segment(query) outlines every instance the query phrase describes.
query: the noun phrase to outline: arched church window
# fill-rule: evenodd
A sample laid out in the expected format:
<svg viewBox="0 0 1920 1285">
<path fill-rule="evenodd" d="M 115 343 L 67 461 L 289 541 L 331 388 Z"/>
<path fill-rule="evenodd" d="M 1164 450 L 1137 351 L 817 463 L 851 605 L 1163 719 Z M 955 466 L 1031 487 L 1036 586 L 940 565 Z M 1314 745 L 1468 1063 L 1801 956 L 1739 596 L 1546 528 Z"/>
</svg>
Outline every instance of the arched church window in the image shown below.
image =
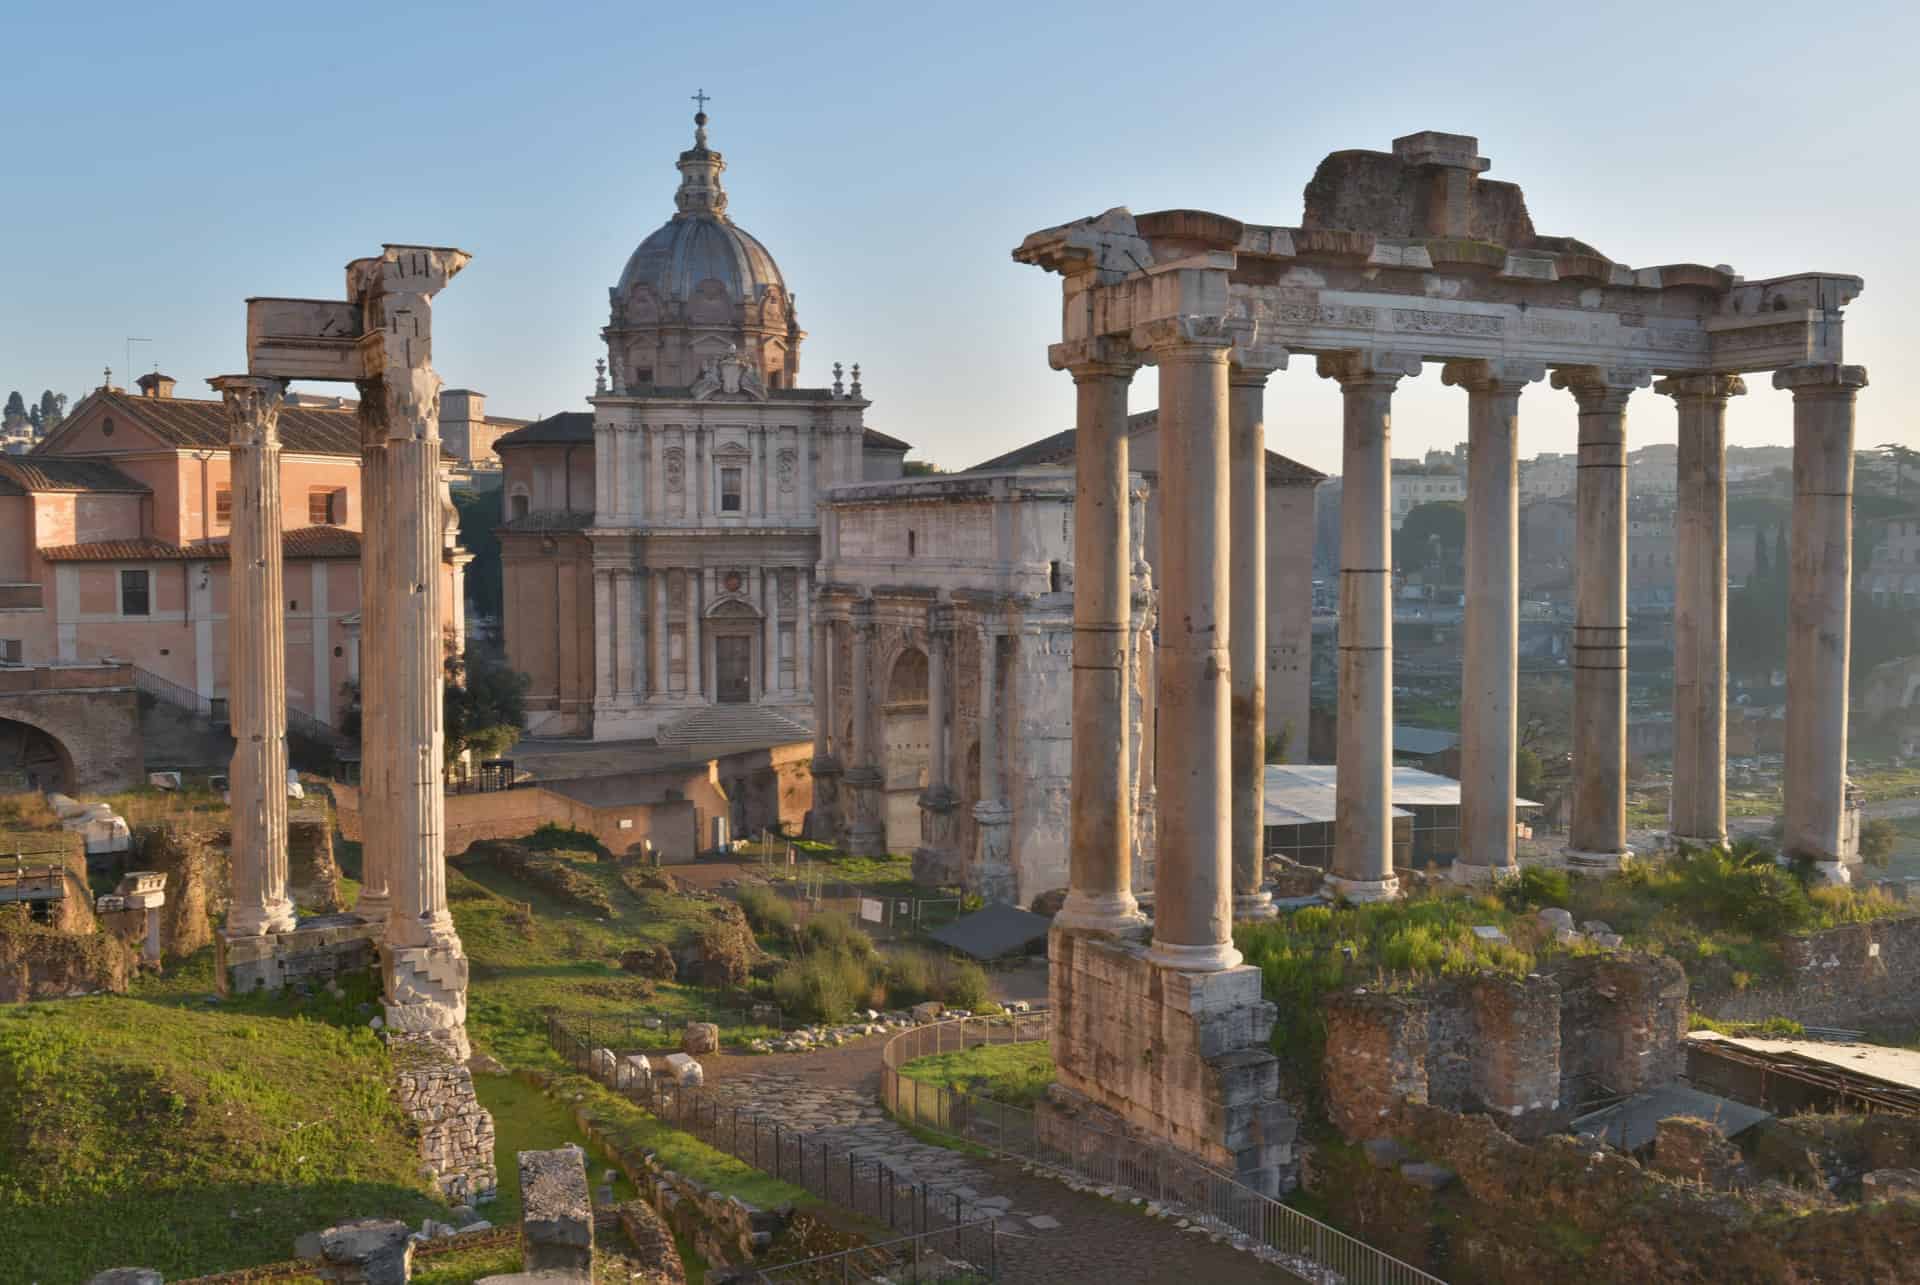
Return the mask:
<svg viewBox="0 0 1920 1285">
<path fill-rule="evenodd" d="M 519 519 L 527 517 L 530 511 L 530 497 L 523 492 L 511 495 L 510 504 L 510 519 Z"/>
</svg>

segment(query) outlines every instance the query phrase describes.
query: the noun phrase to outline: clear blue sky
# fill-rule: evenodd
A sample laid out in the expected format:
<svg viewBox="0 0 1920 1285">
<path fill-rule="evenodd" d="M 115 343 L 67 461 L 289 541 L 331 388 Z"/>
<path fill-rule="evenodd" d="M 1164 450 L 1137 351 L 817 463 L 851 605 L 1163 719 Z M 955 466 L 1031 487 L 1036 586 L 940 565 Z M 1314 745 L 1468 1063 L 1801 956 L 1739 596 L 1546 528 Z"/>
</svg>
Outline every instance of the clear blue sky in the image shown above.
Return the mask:
<svg viewBox="0 0 1920 1285">
<path fill-rule="evenodd" d="M 1321 155 L 1429 128 L 1477 135 L 1497 177 L 1521 183 L 1540 231 L 1580 237 L 1625 263 L 1726 262 L 1751 278 L 1805 270 L 1852 271 L 1868 283 L 1849 313 L 1848 352 L 1873 381 L 1860 400 L 1860 443 L 1915 439 L 1920 382 L 1916 208 L 1920 206 L 1920 7 L 1910 3 L 1510 5 L 762 5 L 55 4 L 9 9 L 5 204 L 0 204 L 0 390 L 87 392 L 135 335 L 134 374 L 159 365 L 198 396 L 205 378 L 243 366 L 243 297 L 256 294 L 340 296 L 343 263 L 388 241 L 460 245 L 476 258 L 436 307 L 436 363 L 449 384 L 484 390 L 495 413 L 524 416 L 585 407 L 611 286 L 633 246 L 670 214 L 676 152 L 689 145 L 691 93 L 705 87 L 735 216 L 779 259 L 808 333 L 802 381 L 825 384 L 833 361 L 862 362 L 873 423 L 954 468 L 1071 424 L 1071 381 L 1045 368 L 1044 345 L 1057 335 L 1058 281 L 1008 258 L 1025 232 L 1111 207 L 1205 207 L 1258 223 L 1296 224 L 1304 185 Z M 1338 469 L 1338 393 L 1300 360 L 1270 394 L 1269 443 L 1322 469 Z M 1397 455 L 1464 437 L 1465 398 L 1430 367 L 1396 399 Z M 1757 380 L 1729 418 L 1734 443 L 1789 441 L 1790 402 Z M 1572 399 L 1541 386 L 1522 402 L 1524 454 L 1571 445 Z M 1634 400 L 1631 441 L 1672 440 L 1672 404 L 1647 392 Z M 1135 408 L 1154 405 L 1153 374 L 1144 372 Z"/>
</svg>

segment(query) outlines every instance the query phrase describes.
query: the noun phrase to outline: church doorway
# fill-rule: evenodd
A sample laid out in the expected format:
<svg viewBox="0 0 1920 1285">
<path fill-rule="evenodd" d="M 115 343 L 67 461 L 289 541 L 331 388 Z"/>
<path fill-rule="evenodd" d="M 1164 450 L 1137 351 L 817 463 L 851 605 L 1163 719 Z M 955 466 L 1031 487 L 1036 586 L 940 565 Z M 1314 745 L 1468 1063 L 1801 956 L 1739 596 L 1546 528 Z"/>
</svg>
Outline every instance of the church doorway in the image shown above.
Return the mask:
<svg viewBox="0 0 1920 1285">
<path fill-rule="evenodd" d="M 721 635 L 714 638 L 715 674 L 715 698 L 718 703 L 749 703 L 751 699 L 752 653 L 752 638 L 746 635 Z"/>
</svg>

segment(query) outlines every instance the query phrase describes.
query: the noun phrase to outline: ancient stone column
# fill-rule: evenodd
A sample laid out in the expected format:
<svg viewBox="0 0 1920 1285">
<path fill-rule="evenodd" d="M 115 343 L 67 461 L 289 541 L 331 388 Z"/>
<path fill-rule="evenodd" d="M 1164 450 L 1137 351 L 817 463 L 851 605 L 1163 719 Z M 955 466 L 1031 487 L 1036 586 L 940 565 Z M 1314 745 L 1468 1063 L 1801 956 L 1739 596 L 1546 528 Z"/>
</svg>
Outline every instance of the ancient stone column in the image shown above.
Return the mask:
<svg viewBox="0 0 1920 1285">
<path fill-rule="evenodd" d="M 391 650 L 388 626 L 391 614 L 385 585 L 390 543 L 387 486 L 387 458 L 382 395 L 376 380 L 359 382 L 362 523 L 360 569 L 360 652 L 362 884 L 353 913 L 383 930 L 391 907 L 391 875 L 395 843 L 391 826 L 391 751 L 389 729 L 392 713 L 388 692 L 389 671 L 385 661 Z"/>
<path fill-rule="evenodd" d="M 1230 787 L 1230 629 L 1228 445 L 1228 361 L 1231 339 L 1216 321 L 1185 318 L 1145 328 L 1159 366 L 1161 454 L 1161 631 L 1157 677 L 1159 850 L 1151 959 L 1164 967 L 1190 971 L 1219 971 L 1242 962 L 1232 942 Z M 1123 557 L 1128 544 L 1124 540 L 1108 543 L 1109 556 Z M 1130 853 L 1123 847 L 1114 857 L 1124 876 Z M 1125 717 L 1117 689 L 1111 717 Z M 1125 511 L 1124 486 L 1109 497 Z M 1122 808 L 1127 797 L 1122 776 L 1115 803 Z M 1076 532 L 1076 569 L 1086 551 Z M 1085 734 L 1076 709 L 1075 742 Z M 1124 636 L 1112 645 L 1123 654 Z M 1118 592 L 1129 591 L 1123 575 Z"/>
<path fill-rule="evenodd" d="M 1130 609 L 1129 466 L 1127 394 L 1136 364 L 1118 352 L 1071 365 L 1077 396 L 1075 463 L 1072 711 L 1069 891 L 1055 923 L 1078 931 L 1134 931 L 1143 921 L 1131 889 L 1131 796 L 1127 766 L 1126 651 Z"/>
<path fill-rule="evenodd" d="M 1229 372 L 1229 438 L 1231 634 L 1231 729 L 1233 914 L 1236 919 L 1274 918 L 1272 894 L 1264 888 L 1264 814 L 1266 626 L 1266 527 L 1267 479 L 1263 397 L 1270 370 L 1236 362 Z"/>
<path fill-rule="evenodd" d="M 808 566 L 794 568 L 796 616 L 794 626 L 796 645 L 796 686 L 805 686 L 807 690 L 801 694 L 810 698 L 813 691 L 814 662 L 812 649 L 810 580 L 812 572 Z"/>
<path fill-rule="evenodd" d="M 1005 800 L 999 705 L 998 636 L 992 625 L 984 625 L 979 632 L 979 720 L 980 772 L 973 814 L 976 824 L 977 850 L 975 865 L 977 890 L 987 904 L 1013 902 L 1018 892 L 1010 861 L 1010 833 L 1011 811 Z"/>
<path fill-rule="evenodd" d="M 648 574 L 652 583 L 654 607 L 651 622 L 653 653 L 653 673 L 652 694 L 657 697 L 670 696 L 670 654 L 671 632 L 669 620 L 669 572 L 661 568 L 651 568 Z"/>
<path fill-rule="evenodd" d="M 951 785 L 949 753 L 949 697 L 954 608 L 937 602 L 930 610 L 928 620 L 928 732 L 930 753 L 928 783 L 918 800 L 921 815 L 922 843 L 915 855 L 916 882 L 941 883 L 961 882 L 955 861 L 954 830 L 958 797 Z M 938 871 L 940 877 L 922 878 Z"/>
<path fill-rule="evenodd" d="M 1392 707 L 1391 492 L 1391 396 L 1400 379 L 1420 372 L 1419 356 L 1395 352 L 1343 352 L 1319 357 L 1318 373 L 1339 382 L 1343 393 L 1342 536 L 1338 640 L 1339 652 L 1335 849 L 1328 890 L 1352 901 L 1388 899 L 1400 893 L 1394 872 L 1391 789 Z"/>
<path fill-rule="evenodd" d="M 814 785 L 811 838 L 825 842 L 839 842 L 842 826 L 840 795 L 841 764 L 835 753 L 832 665 L 834 651 L 832 622 L 825 599 L 815 598 L 812 627 L 816 639 L 812 656 L 812 679 L 815 723 L 814 754 L 810 767 Z"/>
<path fill-rule="evenodd" d="M 871 600 L 862 599 L 851 606 L 851 628 L 850 687 L 853 707 L 849 754 L 850 762 L 843 779 L 852 800 L 848 848 L 856 855 L 882 855 L 885 850 L 885 828 L 879 812 L 885 777 L 875 762 L 870 709 L 870 651 L 876 627 Z"/>
<path fill-rule="evenodd" d="M 762 568 L 759 573 L 761 577 L 763 614 L 763 698 L 774 698 L 779 692 L 780 615 L 779 610 L 780 573 L 778 569 Z"/>
<path fill-rule="evenodd" d="M 283 380 L 226 375 L 209 381 L 222 395 L 229 424 L 232 498 L 229 586 L 229 711 L 236 745 L 229 772 L 232 807 L 231 903 L 225 931 L 231 937 L 251 937 L 293 930 L 297 920 L 288 894 L 286 694 L 280 439 L 276 422 L 286 389 Z M 433 512 L 438 517 L 437 489 Z"/>
<path fill-rule="evenodd" d="M 705 690 L 704 651 L 702 633 L 702 614 L 706 573 L 704 567 L 686 571 L 687 612 L 686 617 L 686 653 L 685 662 L 687 694 L 694 699 L 704 698 Z"/>
<path fill-rule="evenodd" d="M 614 608 L 613 618 L 616 643 L 614 693 L 631 705 L 637 686 L 635 681 L 636 655 L 634 644 L 635 613 L 633 599 L 632 569 L 623 567 L 612 572 Z"/>
<path fill-rule="evenodd" d="M 1642 370 L 1564 367 L 1554 373 L 1553 386 L 1571 391 L 1580 407 L 1576 488 L 1576 611 L 1572 647 L 1574 677 L 1573 800 L 1568 859 L 1575 864 L 1617 869 L 1631 858 L 1626 842 L 1627 590 L 1627 472 L 1624 441 L 1626 403 L 1633 390 L 1650 382 L 1650 375 Z"/>
<path fill-rule="evenodd" d="M 1458 882 L 1483 882 L 1517 873 L 1516 841 L 1518 600 L 1518 399 L 1528 383 L 1544 377 L 1544 366 L 1510 361 L 1458 360 L 1444 366 L 1443 382 L 1467 389 L 1469 431 L 1466 554 L 1466 603 L 1461 712 L 1461 813 L 1458 855 L 1449 873 Z"/>
<path fill-rule="evenodd" d="M 431 365 L 431 299 L 468 260 L 460 251 L 409 248 L 349 265 L 349 292 L 363 312 L 370 342 L 362 347 L 368 363 L 363 410 L 386 440 L 387 547 L 382 583 L 373 587 L 387 609 L 387 651 L 369 657 L 369 667 L 387 667 L 385 739 L 391 748 L 392 782 L 387 801 L 394 847 L 386 937 L 383 946 L 386 1027 L 392 1032 L 429 1035 L 453 1058 L 464 1060 L 469 1050 L 464 1030 L 468 965 L 447 906 L 445 873 L 443 700 L 445 644 L 441 628 L 441 553 L 439 402 L 441 380 Z"/>
<path fill-rule="evenodd" d="M 1672 376 L 1653 385 L 1657 392 L 1674 398 L 1678 411 L 1677 492 L 1674 610 L 1674 711 L 1671 831 L 1676 840 L 1710 846 L 1726 842 L 1726 612 L 1727 538 L 1725 464 L 1725 420 L 1728 398 L 1746 392 L 1738 375 Z"/>
<path fill-rule="evenodd" d="M 1794 502 L 1791 531 L 1784 851 L 1789 856 L 1813 860 L 1827 880 L 1849 882 L 1848 864 L 1857 860 L 1857 844 L 1847 842 L 1846 810 L 1854 417 L 1856 394 L 1867 382 L 1865 367 L 1824 363 L 1784 368 L 1774 373 L 1774 387 L 1791 390 L 1794 400 Z"/>
</svg>

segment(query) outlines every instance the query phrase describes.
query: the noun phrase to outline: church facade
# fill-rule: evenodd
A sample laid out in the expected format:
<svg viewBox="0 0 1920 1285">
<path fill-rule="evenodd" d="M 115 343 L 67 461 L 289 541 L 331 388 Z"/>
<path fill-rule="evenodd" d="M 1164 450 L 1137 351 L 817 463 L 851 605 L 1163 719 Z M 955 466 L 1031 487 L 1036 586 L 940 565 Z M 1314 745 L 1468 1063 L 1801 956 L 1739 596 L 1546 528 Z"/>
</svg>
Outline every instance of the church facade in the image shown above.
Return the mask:
<svg viewBox="0 0 1920 1285">
<path fill-rule="evenodd" d="M 704 112 L 691 149 L 680 154 L 675 214 L 637 247 L 611 293 L 605 364 L 588 412 L 554 415 L 501 437 L 506 646 L 511 665 L 529 676 L 529 734 L 707 744 L 806 735 L 813 722 L 811 615 L 820 545 L 817 500 L 828 488 L 900 477 L 907 444 L 868 428 L 858 368 L 822 387 L 800 385 L 801 330 L 783 276 L 768 250 L 728 216 L 721 154 L 707 146 Z"/>
</svg>

